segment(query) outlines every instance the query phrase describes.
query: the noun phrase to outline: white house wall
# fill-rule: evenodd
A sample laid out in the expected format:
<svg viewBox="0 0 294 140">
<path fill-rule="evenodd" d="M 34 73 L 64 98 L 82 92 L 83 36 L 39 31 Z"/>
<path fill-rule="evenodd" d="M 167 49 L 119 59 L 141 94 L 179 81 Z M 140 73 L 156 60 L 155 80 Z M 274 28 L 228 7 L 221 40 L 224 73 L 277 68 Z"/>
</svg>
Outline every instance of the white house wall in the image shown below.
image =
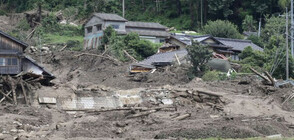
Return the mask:
<svg viewBox="0 0 294 140">
<path fill-rule="evenodd" d="M 125 26 L 125 22 L 121 21 L 120 22 L 118 21 L 106 21 L 104 26 L 105 26 L 106 29 L 108 26 L 117 25 L 119 26 L 119 29 L 115 29 L 116 31 L 120 31 L 125 32 L 126 30 Z"/>
</svg>

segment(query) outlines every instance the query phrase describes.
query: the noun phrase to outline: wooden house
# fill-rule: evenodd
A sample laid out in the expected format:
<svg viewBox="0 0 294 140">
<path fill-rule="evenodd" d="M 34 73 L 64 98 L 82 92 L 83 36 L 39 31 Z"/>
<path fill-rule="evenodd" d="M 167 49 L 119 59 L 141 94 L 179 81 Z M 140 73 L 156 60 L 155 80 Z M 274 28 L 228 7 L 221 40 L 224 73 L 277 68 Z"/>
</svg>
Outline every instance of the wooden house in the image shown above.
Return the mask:
<svg viewBox="0 0 294 140">
<path fill-rule="evenodd" d="M 43 67 L 37 64 L 36 61 L 29 57 L 24 54 L 24 50 L 29 46 L 25 43 L 1 31 L 0 32 L 0 75 L 16 75 L 21 73 L 23 74 L 27 74 L 34 77 L 42 77 L 43 79 L 50 80 L 55 78 L 55 76 L 49 72 Z"/>
<path fill-rule="evenodd" d="M 1 31 L 0 32 L 0 74 L 19 74 L 22 70 L 22 62 L 23 54 L 24 50 L 29 46 L 25 43 L 16 39 L 17 38 L 12 37 L 5 33 Z"/>
</svg>

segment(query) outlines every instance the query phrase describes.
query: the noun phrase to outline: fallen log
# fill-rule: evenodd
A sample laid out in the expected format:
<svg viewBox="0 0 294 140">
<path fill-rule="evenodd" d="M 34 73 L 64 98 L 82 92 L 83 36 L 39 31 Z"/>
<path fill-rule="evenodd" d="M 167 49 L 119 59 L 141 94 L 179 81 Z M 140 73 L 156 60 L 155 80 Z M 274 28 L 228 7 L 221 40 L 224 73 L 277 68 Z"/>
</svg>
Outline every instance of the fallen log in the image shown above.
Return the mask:
<svg viewBox="0 0 294 140">
<path fill-rule="evenodd" d="M 127 58 L 128 57 L 134 62 L 139 62 L 125 50 L 122 51 L 126 54 Z"/>
<path fill-rule="evenodd" d="M 214 92 L 208 91 L 201 89 L 196 89 L 197 92 L 201 94 L 206 94 L 212 96 L 218 97 L 222 97 L 223 96 L 219 94 Z"/>
<path fill-rule="evenodd" d="M 128 118 L 134 118 L 139 117 L 146 116 L 153 113 L 157 112 L 157 110 L 151 110 L 143 112 L 127 117 Z"/>
<path fill-rule="evenodd" d="M 169 116 L 173 119 L 181 115 L 179 114 L 181 113 L 176 113 Z"/>
<path fill-rule="evenodd" d="M 148 111 L 151 110 L 157 110 L 157 111 L 166 109 L 173 109 L 175 111 L 177 110 L 176 107 L 170 106 L 167 106 L 163 107 L 156 107 L 152 108 L 142 107 L 136 107 L 122 108 L 106 109 L 97 109 L 99 110 L 95 109 L 63 109 L 63 111 L 84 111 L 88 113 L 93 112 L 106 112 L 117 111 L 132 110 Z M 171 110 L 167 110 L 169 111 Z"/>
<path fill-rule="evenodd" d="M 275 86 L 275 82 L 272 76 L 266 71 L 265 73 L 267 77 L 268 77 L 272 84 L 272 86 Z"/>
<path fill-rule="evenodd" d="M 266 77 L 258 72 L 254 69 L 250 67 L 250 70 L 257 75 L 266 81 L 270 83 L 272 82 Z"/>
<path fill-rule="evenodd" d="M 191 116 L 191 113 L 186 114 L 182 115 L 181 115 L 172 119 L 173 120 L 179 120 L 177 121 L 185 119 Z"/>
</svg>

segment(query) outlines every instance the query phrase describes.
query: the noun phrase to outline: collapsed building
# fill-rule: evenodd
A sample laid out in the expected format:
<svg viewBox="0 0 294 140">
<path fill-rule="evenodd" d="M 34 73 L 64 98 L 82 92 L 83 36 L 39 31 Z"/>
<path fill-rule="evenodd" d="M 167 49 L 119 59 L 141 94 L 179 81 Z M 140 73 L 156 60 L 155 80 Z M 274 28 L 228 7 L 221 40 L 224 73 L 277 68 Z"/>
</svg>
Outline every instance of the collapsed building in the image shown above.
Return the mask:
<svg viewBox="0 0 294 140">
<path fill-rule="evenodd" d="M 253 41 L 247 40 L 235 39 L 214 37 L 210 35 L 189 35 L 181 34 L 179 35 L 175 34 L 171 35 L 169 39 L 167 39 L 167 43 L 160 47 L 157 54 L 151 56 L 140 62 L 130 65 L 130 73 L 144 72 L 148 72 L 156 70 L 156 68 L 174 64 L 175 63 L 181 64 L 188 62 L 186 58 L 188 53 L 186 49 L 187 45 L 192 45 L 192 41 L 195 41 L 207 46 L 213 53 L 213 59 L 208 63 L 212 69 L 216 69 L 226 73 L 231 68 L 230 63 L 228 60 L 230 58 L 237 61 L 240 60 L 238 56 L 246 47 L 251 46 L 254 50 L 259 51 L 263 51 L 263 49 L 252 42 Z"/>
</svg>

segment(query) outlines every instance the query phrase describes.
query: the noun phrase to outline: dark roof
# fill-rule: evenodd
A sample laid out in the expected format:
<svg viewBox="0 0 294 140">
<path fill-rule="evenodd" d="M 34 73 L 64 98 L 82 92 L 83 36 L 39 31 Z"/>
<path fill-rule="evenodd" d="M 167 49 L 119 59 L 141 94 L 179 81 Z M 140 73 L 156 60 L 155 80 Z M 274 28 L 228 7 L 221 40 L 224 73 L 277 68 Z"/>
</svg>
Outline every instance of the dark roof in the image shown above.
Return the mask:
<svg viewBox="0 0 294 140">
<path fill-rule="evenodd" d="M 128 21 L 130 22 L 126 22 L 126 29 L 127 27 L 142 28 L 146 28 L 159 29 L 163 29 L 163 30 L 167 29 L 167 27 L 162 25 L 158 23 L 148 22 L 138 22 Z"/>
<path fill-rule="evenodd" d="M 38 64 L 37 64 L 36 60 L 35 60 L 30 57 L 25 55 L 24 58 L 31 62 L 32 63 L 36 66 L 43 70 L 47 76 L 49 76 L 53 79 L 57 78 L 51 73 L 43 67 Z"/>
<path fill-rule="evenodd" d="M 132 66 L 136 66 L 148 68 L 155 69 L 155 66 L 146 64 L 135 63 L 135 64 L 130 65 Z"/>
<path fill-rule="evenodd" d="M 11 36 L 0 30 L 0 34 L 6 37 L 19 44 L 23 47 L 23 51 L 24 50 L 28 47 L 28 44 L 25 43 L 20 40 L 16 39 L 16 38 Z"/>
<path fill-rule="evenodd" d="M 134 29 L 126 28 L 127 33 L 134 32 L 140 35 L 141 36 L 149 36 L 164 37 L 169 37 L 170 35 L 168 32 L 164 31 L 151 30 L 139 29 Z"/>
<path fill-rule="evenodd" d="M 176 61 L 175 54 L 177 54 L 177 56 L 181 61 L 188 53 L 186 49 L 181 49 L 183 50 L 171 51 L 173 52 L 160 53 L 153 55 L 138 63 L 141 64 L 148 65 L 152 65 L 154 63 L 171 63 L 175 61 Z"/>
<path fill-rule="evenodd" d="M 239 51 L 243 51 L 246 47 L 251 46 L 253 50 L 263 51 L 263 49 L 255 44 L 250 40 L 235 39 L 225 38 L 220 38 L 216 37 L 217 41 L 218 40 L 224 44 L 228 46 L 231 46 L 232 48 L 232 50 Z"/>
<path fill-rule="evenodd" d="M 192 44 L 191 39 L 193 39 L 193 40 L 201 43 L 205 43 L 202 41 L 208 40 L 206 39 L 211 39 L 218 43 L 219 44 L 209 44 L 209 46 L 214 47 L 227 48 L 231 48 L 231 47 L 224 44 L 214 37 L 213 37 L 210 35 L 177 35 L 175 36 L 170 36 L 173 38 L 187 45 L 191 45 Z"/>
<path fill-rule="evenodd" d="M 102 13 L 96 13 L 93 15 L 104 20 L 109 21 L 121 21 L 125 22 L 128 21 L 124 18 L 116 14 Z"/>
</svg>

